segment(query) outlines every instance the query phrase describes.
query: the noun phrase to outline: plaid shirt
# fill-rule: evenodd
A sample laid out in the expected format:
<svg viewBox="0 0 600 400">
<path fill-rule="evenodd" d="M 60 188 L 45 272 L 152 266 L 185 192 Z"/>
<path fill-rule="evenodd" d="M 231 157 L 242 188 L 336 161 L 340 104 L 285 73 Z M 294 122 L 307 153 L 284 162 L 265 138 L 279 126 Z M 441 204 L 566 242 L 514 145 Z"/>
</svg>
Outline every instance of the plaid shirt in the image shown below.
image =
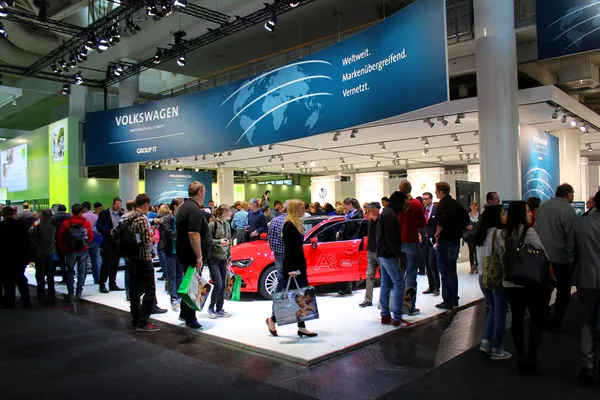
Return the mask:
<svg viewBox="0 0 600 400">
<path fill-rule="evenodd" d="M 137 241 L 137 236 L 139 233 L 138 250 L 138 255 L 137 259 L 139 260 L 152 261 L 152 255 L 150 237 L 150 232 L 149 225 L 146 219 L 143 214 L 137 211 L 135 211 L 129 216 L 129 220 L 131 225 L 131 233 L 135 236 Z"/>
<path fill-rule="evenodd" d="M 286 214 L 282 214 L 271 221 L 269 225 L 268 234 L 268 240 L 271 250 L 276 254 L 285 254 L 285 248 L 282 235 L 282 229 L 285 222 Z"/>
</svg>

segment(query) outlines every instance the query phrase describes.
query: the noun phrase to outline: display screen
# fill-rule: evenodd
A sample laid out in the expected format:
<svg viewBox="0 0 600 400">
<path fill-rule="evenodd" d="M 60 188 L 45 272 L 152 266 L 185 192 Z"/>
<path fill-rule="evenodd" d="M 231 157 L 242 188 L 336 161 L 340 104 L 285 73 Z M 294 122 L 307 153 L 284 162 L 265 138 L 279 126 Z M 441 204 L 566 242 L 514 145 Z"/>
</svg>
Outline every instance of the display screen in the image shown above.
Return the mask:
<svg viewBox="0 0 600 400">
<path fill-rule="evenodd" d="M 7 188 L 8 192 L 24 191 L 28 189 L 27 180 L 27 145 L 23 144 L 0 152 L 0 162 L 2 166 L 2 173 L 0 181 L 0 186 Z"/>
</svg>

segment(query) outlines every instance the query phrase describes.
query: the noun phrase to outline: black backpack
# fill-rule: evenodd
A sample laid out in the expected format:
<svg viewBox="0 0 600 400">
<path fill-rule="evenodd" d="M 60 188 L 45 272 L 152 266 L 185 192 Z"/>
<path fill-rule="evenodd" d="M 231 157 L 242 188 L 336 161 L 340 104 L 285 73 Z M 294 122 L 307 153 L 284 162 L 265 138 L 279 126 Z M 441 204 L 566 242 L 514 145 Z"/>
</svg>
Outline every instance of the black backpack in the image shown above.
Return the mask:
<svg viewBox="0 0 600 400">
<path fill-rule="evenodd" d="M 83 250 L 88 244 L 88 231 L 83 225 L 79 224 L 73 224 L 68 230 L 66 239 L 68 248 L 74 250 Z"/>
<path fill-rule="evenodd" d="M 120 256 L 127 259 L 138 258 L 138 244 L 134 234 L 132 232 L 131 228 L 133 221 L 140 217 L 136 217 L 130 221 L 128 218 L 118 224 L 116 228 L 115 227 L 112 234 L 116 245 L 117 251 Z"/>
</svg>

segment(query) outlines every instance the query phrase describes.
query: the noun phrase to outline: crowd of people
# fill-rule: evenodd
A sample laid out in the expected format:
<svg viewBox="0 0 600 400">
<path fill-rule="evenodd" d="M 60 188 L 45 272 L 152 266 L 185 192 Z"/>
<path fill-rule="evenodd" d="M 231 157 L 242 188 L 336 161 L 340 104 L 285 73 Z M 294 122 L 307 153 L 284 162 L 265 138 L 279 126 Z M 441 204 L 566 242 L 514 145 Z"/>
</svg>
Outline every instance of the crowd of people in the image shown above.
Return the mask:
<svg viewBox="0 0 600 400">
<path fill-rule="evenodd" d="M 401 327 L 411 326 L 402 315 L 417 316 L 417 274 L 427 274 L 428 288 L 421 293 L 443 298 L 435 307 L 452 312 L 460 305 L 457 265 L 461 243 L 468 245 L 470 274 L 477 275 L 488 309 L 480 350 L 495 361 L 512 357 L 502 346 L 508 308 L 512 316 L 512 333 L 521 373 L 535 375 L 541 373 L 536 354 L 545 328 L 560 333 L 573 286 L 577 287 L 583 315 L 581 380 L 588 383 L 595 379 L 597 363 L 594 347 L 600 331 L 600 268 L 596 265 L 600 252 L 600 213 L 596 213 L 600 192 L 587 201 L 587 212 L 579 219 L 571 207 L 575 190 L 568 183 L 558 186 L 554 198 L 542 203 L 538 198 L 510 202 L 506 211 L 497 192 L 489 192 L 481 214 L 477 202 L 471 202 L 468 212 L 450 193 L 450 186 L 443 181 L 436 184 L 435 195 L 427 192 L 413 199 L 411 183 L 405 180 L 394 193 L 378 202 L 361 204 L 350 197 L 335 204 L 307 204 L 300 200 L 271 201 L 268 191 L 259 199 L 217 206 L 212 201 L 205 207 L 205 186 L 199 182 L 190 183 L 187 199 L 175 198 L 169 203 L 152 207 L 150 198 L 143 193 L 125 204 L 117 197 L 107 210 L 99 203 L 73 204 L 69 213 L 64 205 L 34 213 L 26 202 L 21 212 L 2 206 L 0 228 L 0 249 L 6 257 L 0 272 L 3 308 L 15 308 L 16 287 L 26 308 L 31 301 L 24 271 L 29 262 L 35 263 L 38 300 L 51 302 L 55 296 L 55 272 L 58 267 L 67 291 L 64 301 L 73 302 L 82 297 L 89 261 L 94 281 L 100 293 L 124 291 L 130 304 L 133 327 L 139 332 L 158 332 L 160 328 L 148 321 L 152 314 L 169 312 L 157 305 L 156 281 L 164 281 L 173 309 L 190 328 L 201 329 L 194 309 L 182 300 L 178 291 L 187 269 L 208 267 L 213 288 L 207 314 L 212 319 L 231 317 L 223 307 L 227 272 L 231 266 L 231 246 L 262 239 L 268 240 L 274 257 L 278 280 L 276 292 L 284 290 L 289 278 L 295 278 L 301 287 L 308 286 L 302 219 L 312 216 L 343 216 L 344 220 L 360 220 L 360 232 L 337 232 L 342 234 L 367 236 L 366 292 L 360 307 L 372 306 L 376 271 L 380 269 L 381 285 L 379 300 L 381 323 Z M 506 272 L 522 267 L 514 256 L 523 246 L 543 254 L 548 266 L 537 284 L 517 284 Z M 125 258 L 125 288 L 117 286 L 117 271 Z M 277 337 L 276 318 L 274 312 L 266 321 L 270 334 Z M 318 336 L 299 321 L 298 336 Z M 157 258 L 164 275 L 155 280 L 153 263 Z M 524 336 L 526 311 L 531 317 L 528 341 Z M 554 310 L 550 317 L 550 295 L 555 288 L 557 292 Z M 352 281 L 340 294 L 352 293 Z"/>
</svg>

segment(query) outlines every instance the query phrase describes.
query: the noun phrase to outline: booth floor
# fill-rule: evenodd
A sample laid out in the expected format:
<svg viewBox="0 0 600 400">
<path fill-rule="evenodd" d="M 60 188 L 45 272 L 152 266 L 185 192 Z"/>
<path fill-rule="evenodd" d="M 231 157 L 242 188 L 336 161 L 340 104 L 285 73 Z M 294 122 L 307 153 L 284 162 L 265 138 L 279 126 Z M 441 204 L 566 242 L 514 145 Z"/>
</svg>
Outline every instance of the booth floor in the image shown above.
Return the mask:
<svg viewBox="0 0 600 400">
<path fill-rule="evenodd" d="M 279 337 L 273 337 L 269 334 L 265 321 L 271 314 L 271 302 L 253 294 L 242 294 L 242 300 L 238 302 L 226 301 L 225 308 L 232 316 L 227 319 L 210 319 L 205 310 L 196 314 L 204 329 L 197 334 L 223 343 L 270 356 L 305 365 L 309 365 L 326 360 L 377 340 L 397 328 L 380 325 L 379 311 L 375 300 L 373 307 L 359 308 L 358 304 L 363 301 L 365 289 L 361 289 L 348 296 L 340 296 L 335 293 L 317 293 L 320 319 L 307 322 L 308 329 L 320 335 L 314 338 L 298 338 L 296 324 L 277 327 Z M 93 284 L 93 278 L 88 274 L 83 293 L 83 300 L 129 312 L 129 303 L 125 300 L 125 292 L 98 293 L 98 286 Z M 434 307 L 441 301 L 441 296 L 424 295 L 420 293 L 427 288 L 427 276 L 418 276 L 418 291 L 417 306 L 421 311 L 420 315 L 413 317 L 405 317 L 407 321 L 421 323 L 436 317 L 444 312 Z M 483 297 L 478 284 L 478 275 L 468 275 L 469 267 L 468 263 L 460 263 L 459 268 L 459 286 L 460 306 L 463 307 L 478 301 Z M 171 310 L 169 297 L 164 290 L 164 282 L 157 280 L 157 299 L 160 307 L 169 309 L 168 313 L 151 316 L 157 321 L 185 328 L 185 324 L 178 320 L 179 313 Z M 27 268 L 26 275 L 30 284 L 35 285 L 35 269 Z M 124 287 L 124 272 L 120 271 L 117 278 L 119 286 Z M 57 293 L 66 293 L 66 286 L 56 285 Z M 375 288 L 374 295 L 376 301 L 379 297 L 379 288 Z M 205 268 L 206 280 L 208 274 Z"/>
</svg>

